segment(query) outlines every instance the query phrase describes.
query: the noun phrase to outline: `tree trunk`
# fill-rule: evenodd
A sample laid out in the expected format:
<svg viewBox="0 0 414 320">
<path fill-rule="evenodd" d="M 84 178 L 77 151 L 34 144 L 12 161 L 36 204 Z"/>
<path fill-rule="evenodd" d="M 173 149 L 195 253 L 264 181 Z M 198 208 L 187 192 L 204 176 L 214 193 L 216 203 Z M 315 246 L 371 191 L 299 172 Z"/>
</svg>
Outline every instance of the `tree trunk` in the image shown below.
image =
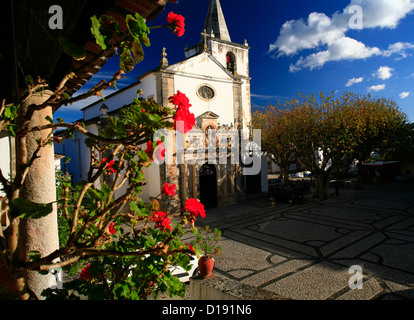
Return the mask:
<svg viewBox="0 0 414 320">
<path fill-rule="evenodd" d="M 327 199 L 327 191 L 329 184 L 329 176 L 327 172 L 324 171 L 317 174 L 314 174 L 315 178 L 315 185 L 316 189 L 315 196 L 321 200 L 322 201 Z"/>
<path fill-rule="evenodd" d="M 27 261 L 29 258 L 29 252 L 34 251 L 38 251 L 43 257 L 59 249 L 56 202 L 54 203 L 52 213 L 47 216 L 40 219 L 21 219 L 19 227 L 18 248 L 18 256 L 20 260 Z M 35 203 L 40 203 L 44 204 L 56 201 L 55 165 L 54 154 L 54 149 L 53 144 L 42 148 L 38 154 L 39 158 L 36 159 L 31 166 L 25 180 L 20 193 L 20 197 Z M 29 133 L 25 139 L 16 139 L 16 144 L 17 156 L 16 161 L 18 166 L 29 161 L 38 146 L 37 139 L 46 139 L 51 130 L 43 130 L 45 131 Z M 36 271 L 26 271 L 24 274 L 26 285 L 40 300 L 42 290 L 50 287 L 55 279 L 52 274 L 42 275 Z M 30 124 L 30 128 L 51 123 L 44 118 L 53 118 L 52 107 L 48 107 L 34 112 Z M 51 93 L 49 90 L 43 92 L 34 94 L 26 103 L 21 106 L 23 112 L 27 112 L 28 107 L 33 104 L 39 105 L 48 99 Z"/>
<path fill-rule="evenodd" d="M 285 182 L 289 180 L 289 169 L 290 165 L 286 166 L 285 164 L 284 166 L 280 165 L 279 168 L 280 168 L 280 172 L 282 180 Z"/>
</svg>

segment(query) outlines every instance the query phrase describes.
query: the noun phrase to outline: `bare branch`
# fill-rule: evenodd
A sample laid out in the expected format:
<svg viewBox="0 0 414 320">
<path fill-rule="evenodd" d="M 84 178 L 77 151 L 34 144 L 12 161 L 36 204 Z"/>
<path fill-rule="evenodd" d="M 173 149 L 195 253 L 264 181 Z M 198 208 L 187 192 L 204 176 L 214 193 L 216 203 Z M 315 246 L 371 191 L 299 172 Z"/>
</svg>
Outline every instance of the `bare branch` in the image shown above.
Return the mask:
<svg viewBox="0 0 414 320">
<path fill-rule="evenodd" d="M 47 130 L 48 129 L 67 128 L 76 130 L 88 137 L 96 141 L 108 144 L 129 144 L 133 143 L 138 145 L 145 142 L 143 134 L 137 136 L 137 135 L 128 136 L 123 138 L 113 139 L 104 138 L 100 136 L 91 133 L 85 128 L 78 124 L 64 123 L 52 123 L 54 124 L 49 124 L 41 126 L 36 126 L 29 129 L 25 129 L 21 131 L 17 131 L 15 135 L 24 135 L 25 133 L 32 132 Z"/>
<path fill-rule="evenodd" d="M 74 209 L 72 222 L 71 227 L 71 234 L 73 234 L 77 231 L 76 230 L 78 222 L 78 218 L 79 212 L 81 205 L 83 199 L 86 194 L 87 190 L 94 184 L 92 183 L 86 183 L 82 189 L 79 195 L 79 197 L 76 204 Z"/>
</svg>

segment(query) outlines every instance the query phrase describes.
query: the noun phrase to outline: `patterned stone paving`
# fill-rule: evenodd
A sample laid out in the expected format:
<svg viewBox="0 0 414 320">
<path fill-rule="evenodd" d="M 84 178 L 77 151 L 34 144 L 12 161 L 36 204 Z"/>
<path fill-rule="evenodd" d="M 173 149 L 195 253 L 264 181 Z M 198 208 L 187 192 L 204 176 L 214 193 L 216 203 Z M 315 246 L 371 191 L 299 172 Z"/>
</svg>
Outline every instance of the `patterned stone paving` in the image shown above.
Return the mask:
<svg viewBox="0 0 414 320">
<path fill-rule="evenodd" d="M 309 199 L 305 203 L 298 205 L 278 204 L 274 208 L 265 200 L 258 200 L 234 207 L 209 210 L 205 219 L 199 219 L 197 223 L 219 228 L 223 233 L 223 254 L 217 258 L 216 272 L 224 276 L 295 299 L 305 300 L 380 299 L 414 299 L 414 184 L 395 184 L 376 186 L 366 186 L 361 190 L 341 190 L 339 197 L 330 199 L 322 203 Z M 363 289 L 350 290 L 349 281 L 354 274 L 349 274 L 349 267 L 359 265 L 363 271 Z"/>
</svg>

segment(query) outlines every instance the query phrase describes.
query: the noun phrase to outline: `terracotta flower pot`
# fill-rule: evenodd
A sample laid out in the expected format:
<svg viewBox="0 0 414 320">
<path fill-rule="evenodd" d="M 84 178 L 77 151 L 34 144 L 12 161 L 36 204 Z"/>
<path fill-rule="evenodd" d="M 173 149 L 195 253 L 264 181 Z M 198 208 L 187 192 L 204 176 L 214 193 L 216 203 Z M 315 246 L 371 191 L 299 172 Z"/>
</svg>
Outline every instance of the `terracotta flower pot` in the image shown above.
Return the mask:
<svg viewBox="0 0 414 320">
<path fill-rule="evenodd" d="M 208 258 L 204 256 L 203 256 L 199 259 L 198 264 L 199 272 L 200 272 L 199 276 L 205 279 L 210 277 L 214 274 L 212 274 L 214 267 L 214 259 L 212 258 Z"/>
</svg>

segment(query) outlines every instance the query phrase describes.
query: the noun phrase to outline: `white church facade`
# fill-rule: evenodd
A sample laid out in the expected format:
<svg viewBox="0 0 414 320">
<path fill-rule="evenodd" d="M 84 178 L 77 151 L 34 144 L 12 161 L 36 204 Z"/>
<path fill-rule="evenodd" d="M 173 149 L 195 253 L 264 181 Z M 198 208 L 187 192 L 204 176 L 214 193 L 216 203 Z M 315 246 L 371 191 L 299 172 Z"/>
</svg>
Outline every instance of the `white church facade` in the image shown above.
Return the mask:
<svg viewBox="0 0 414 320">
<path fill-rule="evenodd" d="M 219 0 L 211 0 L 208 11 L 200 43 L 184 50 L 185 59 L 170 66 L 164 49 L 159 67 L 140 76 L 136 82 L 97 102 L 83 108 L 83 122 L 92 133 L 97 133 L 103 126 L 108 115 L 115 116 L 117 111 L 137 98 L 137 92 L 142 91 L 142 98 L 155 100 L 158 104 L 171 107 L 168 98 L 178 91 L 185 93 L 192 106 L 190 110 L 194 113 L 197 121 L 195 129 L 207 135 L 208 129 L 220 130 L 227 129 L 237 130 L 248 129 L 251 125 L 251 110 L 249 60 L 249 47 L 246 40 L 242 45 L 231 41 Z M 152 164 L 145 174 L 149 184 L 143 188 L 142 199 L 147 202 L 160 194 L 162 186 L 165 182 L 176 184 L 176 196 L 166 205 L 180 208 L 188 198 L 197 198 L 208 207 L 232 205 L 246 198 L 246 178 L 242 176 L 241 164 L 235 164 L 229 155 L 225 163 L 207 163 L 207 150 L 204 161 L 194 163 Z M 62 165 L 62 169 L 72 175 L 74 183 L 85 178 L 89 169 L 89 151 L 85 145 L 81 134 L 75 134 L 75 140 L 67 140 L 62 144 L 55 144 L 55 152 L 70 158 L 72 162 Z M 190 131 L 186 139 L 192 135 Z M 260 177 L 258 181 L 260 191 Z"/>
</svg>

